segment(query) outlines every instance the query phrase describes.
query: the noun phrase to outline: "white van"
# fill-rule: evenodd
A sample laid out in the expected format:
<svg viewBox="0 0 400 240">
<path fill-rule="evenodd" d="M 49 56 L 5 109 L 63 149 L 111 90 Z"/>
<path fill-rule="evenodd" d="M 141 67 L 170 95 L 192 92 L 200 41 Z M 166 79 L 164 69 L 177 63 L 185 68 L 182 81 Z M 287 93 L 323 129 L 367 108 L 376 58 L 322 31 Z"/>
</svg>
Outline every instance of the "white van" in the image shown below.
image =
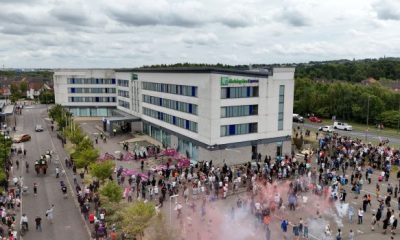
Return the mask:
<svg viewBox="0 0 400 240">
<path fill-rule="evenodd" d="M 348 131 L 352 131 L 352 126 L 346 123 L 335 121 L 333 127 L 334 125 L 334 129 L 336 129 Z"/>
</svg>

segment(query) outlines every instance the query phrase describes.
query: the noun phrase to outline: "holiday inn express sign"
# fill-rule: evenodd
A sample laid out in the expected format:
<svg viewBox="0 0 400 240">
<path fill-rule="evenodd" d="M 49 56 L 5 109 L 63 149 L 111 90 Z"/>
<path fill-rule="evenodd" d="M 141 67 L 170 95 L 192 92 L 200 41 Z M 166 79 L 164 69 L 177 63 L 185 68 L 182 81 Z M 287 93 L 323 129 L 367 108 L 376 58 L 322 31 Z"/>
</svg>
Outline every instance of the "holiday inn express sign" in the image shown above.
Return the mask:
<svg viewBox="0 0 400 240">
<path fill-rule="evenodd" d="M 257 79 L 243 79 L 235 78 L 225 77 L 221 77 L 220 81 L 221 85 L 221 86 L 225 86 L 233 84 L 241 85 L 248 84 L 257 83 L 260 81 Z"/>
</svg>

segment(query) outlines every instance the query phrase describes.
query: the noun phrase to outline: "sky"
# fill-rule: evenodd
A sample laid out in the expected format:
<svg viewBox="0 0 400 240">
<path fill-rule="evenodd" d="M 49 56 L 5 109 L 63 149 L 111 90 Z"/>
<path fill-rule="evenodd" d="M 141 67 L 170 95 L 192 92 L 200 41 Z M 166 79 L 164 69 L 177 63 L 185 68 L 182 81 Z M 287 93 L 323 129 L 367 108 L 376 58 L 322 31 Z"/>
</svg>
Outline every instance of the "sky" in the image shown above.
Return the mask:
<svg viewBox="0 0 400 240">
<path fill-rule="evenodd" d="M 135 67 L 154 64 L 169 64 L 183 62 L 199 63 L 248 64 L 294 63 L 324 60 L 343 59 L 379 58 L 385 56 L 400 57 L 400 0 L 80 0 L 0 0 L 0 66 L 20 68 L 104 67 Z"/>
</svg>

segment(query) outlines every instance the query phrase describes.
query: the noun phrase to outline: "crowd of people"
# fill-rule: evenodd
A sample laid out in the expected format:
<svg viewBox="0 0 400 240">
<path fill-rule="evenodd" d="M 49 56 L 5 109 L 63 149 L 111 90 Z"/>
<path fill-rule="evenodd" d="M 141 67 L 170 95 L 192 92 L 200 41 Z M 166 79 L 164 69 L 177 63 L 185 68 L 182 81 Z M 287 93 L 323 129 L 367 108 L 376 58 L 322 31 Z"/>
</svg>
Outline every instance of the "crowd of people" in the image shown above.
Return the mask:
<svg viewBox="0 0 400 240">
<path fill-rule="evenodd" d="M 400 155 L 399 151 L 390 147 L 385 141 L 377 145 L 366 143 L 359 139 L 353 139 L 349 137 L 332 134 L 318 137 L 318 146 L 312 155 L 297 156 L 294 154 L 275 159 L 268 156 L 261 157 L 257 155 L 256 161 L 237 166 L 229 166 L 225 163 L 222 167 L 214 166 L 212 161 L 203 162 L 187 168 L 181 168 L 177 166 L 168 166 L 158 171 L 144 170 L 146 176 L 133 175 L 124 177 L 122 170 L 117 170 L 116 176 L 119 184 L 125 188 L 124 195 L 127 201 L 132 201 L 133 197 L 157 202 L 159 209 L 163 206 L 166 199 L 178 195 L 182 197 L 182 201 L 175 202 L 176 217 L 181 217 L 183 211 L 182 202 L 186 202 L 189 210 L 195 208 L 197 199 L 201 199 L 200 212 L 205 212 L 207 202 L 223 199 L 237 192 L 246 192 L 245 197 L 239 194 L 236 208 L 248 206 L 249 213 L 253 214 L 258 224 L 268 226 L 271 220 L 271 212 L 284 209 L 295 211 L 306 192 L 311 193 L 332 204 L 337 202 L 350 205 L 348 210 L 349 222 L 353 224 L 352 217 L 357 214 L 358 224 L 365 225 L 366 214 L 371 220 L 371 231 L 381 227 L 383 234 L 390 233 L 394 235 L 396 231 L 400 207 L 400 196 L 399 192 L 400 178 L 400 169 L 393 178 L 392 167 L 399 165 Z M 355 239 L 355 227 L 350 229 L 348 233 L 343 233 L 339 227 L 333 232 L 334 227 L 327 225 L 324 232 L 326 238 L 344 239 L 345 234 L 350 239 Z M 294 237 L 308 237 L 309 231 L 306 219 L 291 221 Z M 366 184 L 374 184 L 376 188 L 376 194 L 361 194 Z M 289 223 L 288 219 L 280 219 L 282 232 L 286 234 Z M 352 193 L 358 206 L 352 206 L 348 200 L 348 193 Z M 285 182 L 289 182 L 284 194 L 276 188 Z M 323 209 L 317 208 L 315 214 L 321 217 Z M 390 184 L 393 179 L 397 178 L 398 183 Z M 382 183 L 386 183 L 387 189 L 382 189 Z M 374 177 L 373 173 L 378 173 L 378 177 Z M 397 206 L 393 204 L 393 200 L 397 202 Z M 271 230 L 266 226 L 267 233 Z M 373 213 L 372 208 L 377 210 Z"/>
</svg>

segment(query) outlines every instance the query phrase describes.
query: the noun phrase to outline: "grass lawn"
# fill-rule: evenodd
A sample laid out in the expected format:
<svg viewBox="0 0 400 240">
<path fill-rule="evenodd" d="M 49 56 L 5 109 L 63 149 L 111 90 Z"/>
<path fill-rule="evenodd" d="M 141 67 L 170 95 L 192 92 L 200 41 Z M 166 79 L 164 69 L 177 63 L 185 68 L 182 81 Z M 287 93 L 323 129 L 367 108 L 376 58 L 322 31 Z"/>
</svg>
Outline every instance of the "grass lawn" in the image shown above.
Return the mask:
<svg viewBox="0 0 400 240">
<path fill-rule="evenodd" d="M 400 131 L 397 129 L 390 128 L 386 128 L 382 130 L 377 129 L 375 125 L 373 124 L 369 124 L 369 132 L 380 136 L 396 137 L 400 137 Z M 353 126 L 353 131 L 365 132 L 367 130 L 367 126 L 366 124 L 362 124 L 349 121 L 343 121 Z M 322 123 L 313 123 L 307 120 L 306 119 L 306 123 L 310 123 L 322 126 L 329 125 L 333 125 L 333 121 L 330 119 L 322 119 Z"/>
</svg>

